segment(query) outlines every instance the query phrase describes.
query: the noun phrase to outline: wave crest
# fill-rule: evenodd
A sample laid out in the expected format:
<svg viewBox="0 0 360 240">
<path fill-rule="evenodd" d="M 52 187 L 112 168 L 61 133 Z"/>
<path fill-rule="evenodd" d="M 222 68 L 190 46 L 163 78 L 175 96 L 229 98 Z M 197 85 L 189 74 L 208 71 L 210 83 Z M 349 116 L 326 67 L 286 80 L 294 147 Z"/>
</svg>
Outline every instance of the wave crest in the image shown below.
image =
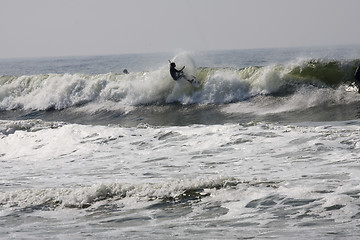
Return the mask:
<svg viewBox="0 0 360 240">
<path fill-rule="evenodd" d="M 311 86 L 317 88 L 334 88 L 344 85 L 350 85 L 353 81 L 353 74 L 360 60 L 335 61 L 319 60 L 304 60 L 283 65 L 253 66 L 241 69 L 227 68 L 196 68 L 194 61 L 189 55 L 181 55 L 174 58 L 178 65 L 187 65 L 187 71 L 197 77 L 201 84 L 200 88 L 194 88 L 184 80 L 173 81 L 169 74 L 168 66 L 166 65 L 157 70 L 149 72 L 136 72 L 128 74 L 115 74 L 111 73 L 95 75 L 75 74 L 46 74 L 26 76 L 0 76 L 0 110 L 12 110 L 16 109 L 33 110 L 44 110 L 53 109 L 58 110 L 90 104 L 97 105 L 97 108 L 107 110 L 109 105 L 113 109 L 115 104 L 118 108 L 141 105 L 166 104 L 176 102 L 183 104 L 223 104 L 245 100 L 258 95 L 276 95 L 293 94 L 305 86 Z"/>
</svg>

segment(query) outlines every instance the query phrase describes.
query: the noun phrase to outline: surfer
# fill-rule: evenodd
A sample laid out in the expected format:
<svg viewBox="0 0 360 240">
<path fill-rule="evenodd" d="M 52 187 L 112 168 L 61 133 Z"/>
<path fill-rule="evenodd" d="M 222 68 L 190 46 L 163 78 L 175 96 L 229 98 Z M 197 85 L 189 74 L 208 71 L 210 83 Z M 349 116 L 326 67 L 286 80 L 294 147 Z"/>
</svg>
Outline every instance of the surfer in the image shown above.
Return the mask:
<svg viewBox="0 0 360 240">
<path fill-rule="evenodd" d="M 185 67 L 184 65 L 180 70 L 178 70 L 176 69 L 176 65 L 173 61 L 172 63 L 169 59 L 170 67 L 170 74 L 175 81 L 176 81 L 181 78 L 183 78 L 191 83 L 193 82 L 193 78 L 192 80 L 187 79 L 183 72 L 183 71 Z"/>
<path fill-rule="evenodd" d="M 356 70 L 354 76 L 355 80 L 356 79 L 358 86 L 358 91 L 360 94 L 360 65 L 359 65 Z"/>
</svg>

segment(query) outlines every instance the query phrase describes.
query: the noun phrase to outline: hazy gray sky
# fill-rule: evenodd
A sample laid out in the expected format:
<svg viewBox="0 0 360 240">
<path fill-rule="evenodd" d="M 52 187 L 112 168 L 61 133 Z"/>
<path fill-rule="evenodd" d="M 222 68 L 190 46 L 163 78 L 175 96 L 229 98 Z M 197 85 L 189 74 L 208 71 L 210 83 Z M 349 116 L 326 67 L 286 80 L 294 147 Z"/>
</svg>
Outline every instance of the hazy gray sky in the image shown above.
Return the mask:
<svg viewBox="0 0 360 240">
<path fill-rule="evenodd" d="M 95 55 L 130 53 L 159 52 L 186 50 L 209 50 L 282 47 L 356 44 L 360 44 L 360 34 L 359 30 L 360 16 L 360 0 L 183 0 L 179 1 L 165 0 L 0 0 L 0 58 L 17 57 L 25 57 Z"/>
</svg>

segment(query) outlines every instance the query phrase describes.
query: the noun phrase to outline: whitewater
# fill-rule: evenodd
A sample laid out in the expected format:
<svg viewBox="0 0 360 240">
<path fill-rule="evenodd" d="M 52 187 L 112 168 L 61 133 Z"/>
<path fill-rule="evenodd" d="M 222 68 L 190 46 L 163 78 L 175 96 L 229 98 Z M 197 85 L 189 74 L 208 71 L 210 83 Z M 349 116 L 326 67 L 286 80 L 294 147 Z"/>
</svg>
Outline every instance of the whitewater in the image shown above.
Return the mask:
<svg viewBox="0 0 360 240">
<path fill-rule="evenodd" d="M 360 127 L 360 97 L 352 75 L 360 62 L 360 46 L 324 48 L 266 49 L 202 52 L 191 52 L 35 59 L 1 59 L 0 65 L 0 238 L 5 239 L 283 239 L 358 239 L 360 223 Z M 173 81 L 169 73 L 168 58 L 184 68 L 187 74 L 196 76 L 200 83 L 200 88 L 194 88 L 184 80 Z M 122 72 L 123 68 L 129 69 L 129 75 Z"/>
</svg>

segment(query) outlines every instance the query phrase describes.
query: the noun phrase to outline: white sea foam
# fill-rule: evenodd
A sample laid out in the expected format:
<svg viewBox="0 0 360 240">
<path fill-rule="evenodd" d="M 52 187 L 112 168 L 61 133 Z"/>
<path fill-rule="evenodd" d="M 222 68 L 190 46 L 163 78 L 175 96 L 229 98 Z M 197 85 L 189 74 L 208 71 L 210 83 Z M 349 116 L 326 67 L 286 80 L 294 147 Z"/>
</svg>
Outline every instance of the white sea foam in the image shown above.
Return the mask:
<svg viewBox="0 0 360 240">
<path fill-rule="evenodd" d="M 133 189 L 140 188 L 137 194 L 149 197 L 163 197 L 175 195 L 184 190 L 194 188 L 221 185 L 226 186 L 225 182 L 235 178 L 236 182 L 249 181 L 255 178 L 265 177 L 265 180 L 256 180 L 253 186 L 269 180 L 292 185 L 302 181 L 302 174 L 315 177 L 306 186 L 313 190 L 312 183 L 326 171 L 334 178 L 356 178 L 356 169 L 348 168 L 357 158 L 357 150 L 360 139 L 360 134 L 357 125 L 322 127 L 318 128 L 293 126 L 281 126 L 265 124 L 243 125 L 224 125 L 162 128 L 131 128 L 92 126 L 44 122 L 38 121 L 1 121 L 0 155 L 3 167 L 9 170 L 2 175 L 2 181 L 11 196 L 21 196 L 22 188 L 28 186 L 37 186 L 36 189 L 23 192 L 26 196 L 24 202 L 33 202 L 29 198 L 39 199 L 34 196 L 44 193 L 43 199 L 53 198 L 57 195 L 64 196 L 64 191 L 73 191 L 68 196 L 77 195 L 77 190 L 60 189 L 64 187 L 82 186 L 94 184 L 95 188 L 81 190 L 85 195 L 76 200 L 78 206 L 82 202 L 93 203 L 88 198 L 100 198 L 105 194 L 130 196 Z M 201 179 L 194 179 L 190 176 L 214 176 L 214 174 L 228 177 L 220 183 L 203 183 Z M 129 189 L 120 194 L 123 184 L 130 184 Z M 6 200 L 13 197 L 2 197 L 2 205 L 6 204 Z M 304 170 L 309 163 L 312 167 L 305 174 Z M 334 165 L 343 166 L 338 170 L 332 170 Z M 184 179 L 174 182 L 170 179 Z M 283 184 L 273 183 L 278 187 Z M 162 185 L 148 185 L 149 183 Z M 166 189 L 166 193 L 159 193 Z M 21 168 L 15 166 L 28 166 Z"/>
</svg>

